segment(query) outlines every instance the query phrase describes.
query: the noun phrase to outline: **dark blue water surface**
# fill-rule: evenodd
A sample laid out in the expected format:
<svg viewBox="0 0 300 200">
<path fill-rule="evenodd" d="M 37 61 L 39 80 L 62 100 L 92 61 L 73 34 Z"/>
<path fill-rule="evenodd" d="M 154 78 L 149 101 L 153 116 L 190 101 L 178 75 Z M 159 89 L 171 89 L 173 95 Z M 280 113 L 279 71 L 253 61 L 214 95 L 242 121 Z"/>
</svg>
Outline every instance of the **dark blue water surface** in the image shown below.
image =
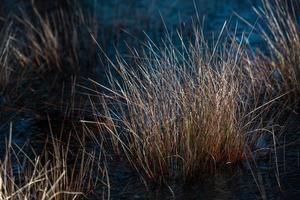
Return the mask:
<svg viewBox="0 0 300 200">
<path fill-rule="evenodd" d="M 216 37 L 227 20 L 228 28 L 235 29 L 237 26 L 237 34 L 240 35 L 244 32 L 251 32 L 250 26 L 238 19 L 241 18 L 253 25 L 257 20 L 257 16 L 253 10 L 253 7 L 260 7 L 260 0 L 188 0 L 152 0 L 130 1 L 114 0 L 110 1 L 100 0 L 86 2 L 87 6 L 92 7 L 97 17 L 97 20 L 105 32 L 100 32 L 104 38 L 105 44 L 117 46 L 119 51 L 123 51 L 125 48 L 123 42 L 128 41 L 133 43 L 139 40 L 144 41 L 146 33 L 155 43 L 159 43 L 165 35 L 166 30 L 172 35 L 177 35 L 176 30 L 180 29 L 187 35 L 192 34 L 193 24 L 201 24 L 207 39 L 213 39 L 212 33 Z M 261 39 L 254 31 L 250 38 L 251 43 L 258 45 L 261 43 Z"/>
</svg>

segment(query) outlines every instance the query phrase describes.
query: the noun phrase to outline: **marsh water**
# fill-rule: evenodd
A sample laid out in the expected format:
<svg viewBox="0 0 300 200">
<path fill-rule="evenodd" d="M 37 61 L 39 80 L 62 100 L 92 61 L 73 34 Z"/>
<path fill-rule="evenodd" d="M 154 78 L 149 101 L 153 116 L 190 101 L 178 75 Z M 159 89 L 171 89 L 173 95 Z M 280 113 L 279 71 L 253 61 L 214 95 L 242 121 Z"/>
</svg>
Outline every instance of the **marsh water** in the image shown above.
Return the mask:
<svg viewBox="0 0 300 200">
<path fill-rule="evenodd" d="M 148 38 L 159 44 L 167 32 L 176 35 L 178 29 L 183 29 L 187 38 L 191 33 L 195 19 L 200 19 L 205 34 L 209 39 L 214 40 L 226 21 L 230 24 L 231 29 L 241 36 L 243 32 L 251 32 L 252 28 L 240 18 L 254 25 L 257 20 L 257 16 L 252 8 L 261 6 L 259 0 L 140 0 L 83 0 L 78 3 L 86 15 L 92 15 L 96 18 L 99 42 L 109 56 L 113 59 L 116 50 L 125 56 L 127 52 L 127 45 L 138 48 Z M 117 163 L 112 163 L 110 175 L 111 183 L 111 199 L 238 199 L 260 199 L 264 196 L 268 199 L 300 199 L 299 143 L 294 143 L 277 151 L 279 167 L 274 165 L 274 152 L 267 152 L 267 156 L 260 158 L 255 162 L 249 161 L 233 168 L 223 169 L 218 173 L 193 184 L 174 183 L 167 188 L 150 186 L 146 189 L 141 180 L 131 171 L 121 164 Z M 27 92 L 15 98 L 5 94 L 0 94 L 0 104 L 1 108 L 0 119 L 0 153 L 4 151 L 5 139 L 8 135 L 11 121 L 13 126 L 12 137 L 14 142 L 20 146 L 42 132 L 47 132 L 48 126 L 43 126 L 48 114 L 53 118 L 57 117 L 56 121 L 60 120 L 63 113 L 57 114 L 61 110 L 41 108 L 38 102 L 51 101 L 55 102 L 55 92 L 57 88 L 51 88 L 48 84 L 52 79 L 40 83 L 36 83 L 27 87 L 40 92 L 44 96 L 41 101 L 36 99 L 38 95 L 33 95 Z M 16 0 L 2 0 L 0 7 L 3 16 L 16 12 L 22 6 L 26 6 L 26 1 Z M 65 1 L 45 1 L 37 2 L 42 12 L 51 12 L 62 7 L 66 9 L 70 5 Z M 289 123 L 287 132 L 291 141 L 299 137 L 300 127 L 299 115 L 293 115 Z M 93 77 L 100 82 L 105 82 L 105 62 L 97 62 Z M 262 39 L 253 31 L 248 41 L 255 47 L 262 44 Z M 96 199 L 102 196 L 100 192 L 90 199 Z M 62 80 L 64 84 L 68 87 L 68 83 Z M 33 103 L 37 105 L 26 106 Z"/>
</svg>

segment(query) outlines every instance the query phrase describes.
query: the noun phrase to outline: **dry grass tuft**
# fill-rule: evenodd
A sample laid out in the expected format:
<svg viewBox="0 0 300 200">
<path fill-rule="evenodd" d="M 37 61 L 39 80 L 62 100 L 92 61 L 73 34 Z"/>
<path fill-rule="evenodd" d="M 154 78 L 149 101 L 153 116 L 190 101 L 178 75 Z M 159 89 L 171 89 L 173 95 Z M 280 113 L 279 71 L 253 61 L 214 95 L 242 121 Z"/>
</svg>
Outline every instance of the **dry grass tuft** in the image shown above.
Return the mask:
<svg viewBox="0 0 300 200">
<path fill-rule="evenodd" d="M 6 153 L 4 157 L 0 162 L 0 199 L 7 200 L 23 200 L 27 199 L 52 200 L 82 199 L 92 192 L 100 182 L 105 175 L 105 172 L 100 164 L 99 158 L 95 152 L 92 152 L 85 149 L 75 151 L 70 148 L 70 141 L 67 142 L 67 145 L 61 145 L 64 143 L 52 137 L 51 142 L 46 144 L 47 148 L 44 153 L 39 156 L 34 153 L 25 152 L 24 149 L 11 143 L 11 138 L 8 143 Z"/>
<path fill-rule="evenodd" d="M 204 39 L 200 31 L 195 30 L 195 41 L 187 46 L 182 42 L 177 49 L 173 43 L 166 42 L 162 48 L 158 48 L 150 41 L 144 52 L 140 54 L 133 50 L 133 55 L 137 69 L 133 69 L 132 65 L 128 65 L 125 59 L 119 58 L 117 64 L 113 67 L 118 71 L 121 81 L 110 76 L 110 87 L 103 86 L 108 92 L 104 97 L 104 116 L 99 115 L 99 111 L 94 114 L 103 120 L 98 123 L 111 134 L 114 147 L 117 152 L 124 152 L 130 163 L 142 176 L 153 181 L 162 181 L 174 177 L 180 177 L 187 181 L 191 180 L 208 172 L 213 172 L 221 166 L 236 163 L 246 158 L 250 150 L 257 148 L 257 141 L 267 130 L 263 119 L 265 110 L 270 106 L 272 102 L 266 103 L 262 97 L 262 92 L 267 84 L 265 80 L 257 77 L 263 77 L 248 61 L 242 43 L 230 42 L 222 42 L 222 34 L 220 34 L 217 44 L 211 48 Z M 183 37 L 179 36 L 181 42 Z"/>
<path fill-rule="evenodd" d="M 25 81 L 33 83 L 32 79 L 50 77 L 48 72 L 52 72 L 51 77 L 58 75 L 65 77 L 78 74 L 82 75 L 94 73 L 96 50 L 95 46 L 90 35 L 92 32 L 96 36 L 97 26 L 93 16 L 88 13 L 83 13 L 84 11 L 74 5 L 70 10 L 63 10 L 63 8 L 59 8 L 55 10 L 40 12 L 36 7 L 34 3 L 30 4 L 28 1 L 28 6 L 4 19 L 4 24 L 1 28 L 0 49 L 0 89 L 10 91 L 20 87 L 26 87 Z"/>
<path fill-rule="evenodd" d="M 288 97 L 288 101 L 292 103 L 299 100 L 300 90 L 300 35 L 299 22 L 297 18 L 299 15 L 299 10 L 297 10 L 297 2 L 293 1 L 267 0 L 263 0 L 263 10 L 257 10 L 257 12 L 264 20 L 263 24 L 267 25 L 262 28 L 262 35 L 266 42 L 267 42 L 270 54 L 266 63 L 272 68 L 276 87 L 280 89 L 281 93 L 289 93 Z"/>
<path fill-rule="evenodd" d="M 20 15 L 16 16 L 16 21 L 20 24 L 19 28 L 21 32 L 20 38 L 15 38 L 14 50 L 15 56 L 22 68 L 29 69 L 39 72 L 52 71 L 56 72 L 63 71 L 67 71 L 73 73 L 81 69 L 79 67 L 88 67 L 95 58 L 91 56 L 95 55 L 95 46 L 89 40 L 89 32 L 93 32 L 96 31 L 96 25 L 92 16 L 83 13 L 82 9 L 73 8 L 69 11 L 66 11 L 61 8 L 51 12 L 41 13 L 32 3 L 32 12 L 22 10 Z"/>
</svg>

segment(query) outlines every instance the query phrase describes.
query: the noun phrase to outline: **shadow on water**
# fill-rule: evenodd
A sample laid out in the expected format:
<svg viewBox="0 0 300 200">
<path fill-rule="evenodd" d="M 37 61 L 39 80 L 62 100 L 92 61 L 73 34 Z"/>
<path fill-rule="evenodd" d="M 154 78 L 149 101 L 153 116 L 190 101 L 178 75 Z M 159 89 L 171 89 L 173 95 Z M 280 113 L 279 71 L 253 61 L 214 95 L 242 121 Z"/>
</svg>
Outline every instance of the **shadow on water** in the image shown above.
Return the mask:
<svg viewBox="0 0 300 200">
<path fill-rule="evenodd" d="M 279 140 L 282 144 L 282 148 L 279 148 L 278 152 L 269 152 L 263 159 L 259 159 L 255 162 L 245 163 L 235 169 L 225 169 L 213 176 L 192 185 L 184 185 L 177 183 L 165 188 L 150 186 L 146 190 L 142 181 L 130 170 L 124 161 L 112 157 L 110 162 L 111 195 L 112 199 L 242 199 L 259 199 L 263 197 L 270 199 L 296 199 L 300 197 L 299 136 L 300 132 L 299 123 L 299 115 L 294 115 L 287 126 L 286 134 L 282 134 Z M 192 19 L 199 15 L 201 19 L 205 16 L 204 29 L 208 38 L 215 39 L 212 33 L 218 33 L 224 24 L 224 20 L 230 20 L 234 31 L 237 21 L 239 25 L 237 33 L 241 35 L 243 31 L 250 32 L 251 28 L 246 24 L 240 21 L 233 13 L 234 11 L 254 25 L 257 19 L 251 7 L 260 5 L 259 0 L 247 0 L 243 1 L 237 0 L 201 0 L 197 1 L 175 0 L 143 0 L 139 1 L 127 0 L 88 0 L 78 2 L 77 6 L 81 7 L 85 14 L 93 14 L 98 25 L 98 42 L 113 60 L 116 50 L 125 56 L 128 51 L 126 45 L 137 47 L 149 37 L 156 43 L 159 43 L 166 33 L 166 29 L 176 36 L 176 29 L 183 29 L 188 39 L 192 31 Z M 87 99 L 81 99 L 80 95 L 74 97 L 72 93 L 72 80 L 66 75 L 62 75 L 57 82 L 53 78 L 37 79 L 35 83 L 28 84 L 18 90 L 23 90 L 23 94 L 19 96 L 0 94 L 0 118 L 1 122 L 0 129 L 0 152 L 4 153 L 5 139 L 9 132 L 11 120 L 13 124 L 13 142 L 21 146 L 29 140 L 49 128 L 46 120 L 49 112 L 52 118 L 57 118 L 52 122 L 58 124 L 67 112 L 71 121 L 78 121 L 85 108 Z M 41 12 L 51 12 L 62 7 L 67 10 L 72 3 L 68 1 L 36 1 Z M 8 13 L 17 12 L 22 0 L 5 0 L 0 6 L 1 17 L 5 17 Z M 103 80 L 106 62 L 102 59 L 96 63 L 97 68 L 93 75 L 101 82 L 106 82 Z M 78 111 L 73 119 L 72 112 L 67 109 L 72 107 L 74 98 L 81 102 Z M 250 36 L 250 44 L 259 46 L 262 42 L 255 32 Z M 80 78 L 84 83 L 89 75 Z M 103 195 L 95 193 L 95 200 Z M 277 157 L 277 165 L 273 166 L 275 157 Z M 283 144 L 292 144 L 287 147 Z M 53 82 L 57 84 L 52 87 Z M 27 7 L 26 3 L 22 5 Z"/>
</svg>

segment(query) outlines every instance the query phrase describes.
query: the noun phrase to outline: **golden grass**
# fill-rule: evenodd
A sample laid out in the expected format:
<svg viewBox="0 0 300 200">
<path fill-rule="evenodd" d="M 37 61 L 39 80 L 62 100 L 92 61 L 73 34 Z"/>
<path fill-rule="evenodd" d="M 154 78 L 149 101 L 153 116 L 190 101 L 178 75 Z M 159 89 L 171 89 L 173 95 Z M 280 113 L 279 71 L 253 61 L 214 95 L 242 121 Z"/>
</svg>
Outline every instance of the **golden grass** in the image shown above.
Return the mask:
<svg viewBox="0 0 300 200">
<path fill-rule="evenodd" d="M 99 153 L 87 150 L 85 146 L 82 149 L 74 151 L 70 146 L 70 142 L 75 142 L 66 140 L 63 142 L 52 136 L 51 141 L 45 145 L 44 153 L 36 156 L 35 152 L 30 153 L 24 151 L 24 149 L 11 143 L 11 139 L 9 140 L 4 158 L 0 162 L 0 199 L 7 200 L 25 200 L 27 199 L 52 200 L 82 199 L 86 197 L 95 190 L 97 184 L 101 183 L 107 174 L 100 161 Z"/>
<path fill-rule="evenodd" d="M 28 3 L 28 7 L 8 16 L 4 20 L 3 27 L 1 27 L 0 48 L 0 90 L 5 90 L 7 86 L 11 87 L 7 91 L 13 90 L 19 87 L 27 87 L 23 83 L 37 77 L 44 78 L 46 73 L 53 72 L 51 76 L 59 75 L 62 77 L 94 72 L 95 64 L 96 48 L 90 36 L 91 32 L 96 35 L 97 27 L 93 16 L 89 13 L 84 13 L 78 6 L 73 5 L 68 12 L 62 9 L 41 13 L 32 1 L 32 4 Z"/>
<path fill-rule="evenodd" d="M 124 152 L 128 160 L 138 173 L 149 180 L 157 182 L 176 177 L 189 181 L 209 172 L 213 172 L 218 168 L 225 165 L 236 163 L 248 157 L 248 152 L 255 148 L 257 139 L 265 132 L 267 128 L 264 122 L 264 111 L 272 104 L 261 99 L 262 91 L 268 83 L 261 73 L 255 70 L 247 58 L 247 55 L 241 44 L 237 44 L 232 37 L 232 42 L 221 42 L 222 34 L 220 34 L 217 44 L 210 48 L 200 31 L 194 30 L 195 42 L 188 45 L 183 43 L 176 48 L 171 42 L 159 48 L 149 41 L 149 45 L 141 54 L 133 49 L 133 56 L 135 60 L 135 69 L 122 58 L 117 58 L 118 62 L 114 66 L 120 76 L 120 81 L 110 75 L 110 87 L 102 86 L 108 92 L 103 98 L 104 116 L 99 115 L 99 111 L 94 114 L 102 119 L 98 121 L 100 126 L 105 128 L 111 134 L 113 147 L 118 152 Z M 179 36 L 180 41 L 183 37 Z"/>
<path fill-rule="evenodd" d="M 294 14 L 290 12 L 276 0 L 274 6 L 268 0 L 264 0 L 264 11 L 257 11 L 266 16 L 267 29 L 262 33 L 269 46 L 271 56 L 262 62 L 253 60 L 245 48 L 243 42 L 237 43 L 234 38 L 223 38 L 224 34 L 222 31 L 215 45 L 211 46 L 205 40 L 201 31 L 195 30 L 193 43 L 185 44 L 179 34 L 180 46 L 176 46 L 170 41 L 164 41 L 162 47 L 158 47 L 152 41 L 148 41 L 148 46 L 140 52 L 131 48 L 134 64 L 128 64 L 125 58 L 117 57 L 117 62 L 113 66 L 118 73 L 120 80 L 110 75 L 110 82 L 108 87 L 101 85 L 108 92 L 100 97 L 103 108 L 103 114 L 93 101 L 94 112 L 101 131 L 106 130 L 111 136 L 106 141 L 112 144 L 115 151 L 126 157 L 131 166 L 144 178 L 157 182 L 178 178 L 188 181 L 216 170 L 221 167 L 231 165 L 248 158 L 252 151 L 260 147 L 257 141 L 265 134 L 274 133 L 269 131 L 274 119 L 272 108 L 274 87 L 280 86 L 279 98 L 289 92 L 292 98 L 297 100 L 300 92 L 299 28 Z M 74 156 L 68 145 L 61 145 L 61 140 L 52 139 L 51 150 L 33 159 L 20 149 L 15 150 L 9 141 L 6 157 L 0 162 L 0 199 L 74 199 L 81 198 L 87 193 L 95 188 L 94 168 L 97 163 L 94 152 L 87 153 L 85 148 L 75 154 L 76 159 L 69 163 L 69 156 Z M 18 64 L 24 69 L 39 72 L 72 70 L 76 71 L 81 65 L 80 47 L 82 34 L 77 30 L 87 22 L 82 13 L 75 16 L 66 15 L 62 10 L 51 15 L 41 15 L 33 5 L 34 18 L 24 14 L 16 19 L 25 35 L 24 39 L 13 38 L 13 46 L 9 32 L 4 31 L 3 42 L 0 48 L 0 86 L 5 85 L 9 82 L 11 70 L 9 63 L 11 49 Z M 75 83 L 72 90 L 69 116 L 74 115 L 75 105 Z M 267 75 L 270 66 L 274 74 L 273 83 Z M 107 169 L 98 169 L 107 176 Z M 15 161 L 18 165 L 15 171 Z M 260 64 L 267 65 L 259 68 Z"/>
<path fill-rule="evenodd" d="M 96 32 L 96 25 L 92 16 L 83 13 L 82 9 L 76 8 L 71 9 L 72 11 L 67 12 L 62 9 L 58 9 L 52 12 L 40 13 L 33 2 L 31 6 L 32 12 L 22 10 L 15 18 L 20 30 L 22 31 L 20 38 L 16 38 L 13 47 L 16 59 L 18 60 L 21 68 L 28 69 L 39 72 L 51 71 L 58 72 L 62 71 L 74 73 L 80 70 L 80 67 L 87 67 L 89 66 L 82 66 L 84 61 L 92 63 L 95 47 L 92 43 L 89 43 L 88 34 Z"/>
<path fill-rule="evenodd" d="M 266 57 L 267 61 L 265 61 L 266 65 L 273 70 L 274 87 L 278 87 L 281 93 L 290 93 L 286 96 L 288 101 L 294 103 L 299 100 L 300 90 L 300 34 L 299 23 L 296 18 L 299 14 L 299 10 L 294 9 L 297 2 L 293 1 L 289 1 L 289 6 L 287 1 L 273 0 L 263 0 L 263 10 L 256 10 L 263 20 L 264 18 L 263 25 L 265 25 L 261 28 L 263 37 L 267 43 L 270 55 Z"/>
</svg>

